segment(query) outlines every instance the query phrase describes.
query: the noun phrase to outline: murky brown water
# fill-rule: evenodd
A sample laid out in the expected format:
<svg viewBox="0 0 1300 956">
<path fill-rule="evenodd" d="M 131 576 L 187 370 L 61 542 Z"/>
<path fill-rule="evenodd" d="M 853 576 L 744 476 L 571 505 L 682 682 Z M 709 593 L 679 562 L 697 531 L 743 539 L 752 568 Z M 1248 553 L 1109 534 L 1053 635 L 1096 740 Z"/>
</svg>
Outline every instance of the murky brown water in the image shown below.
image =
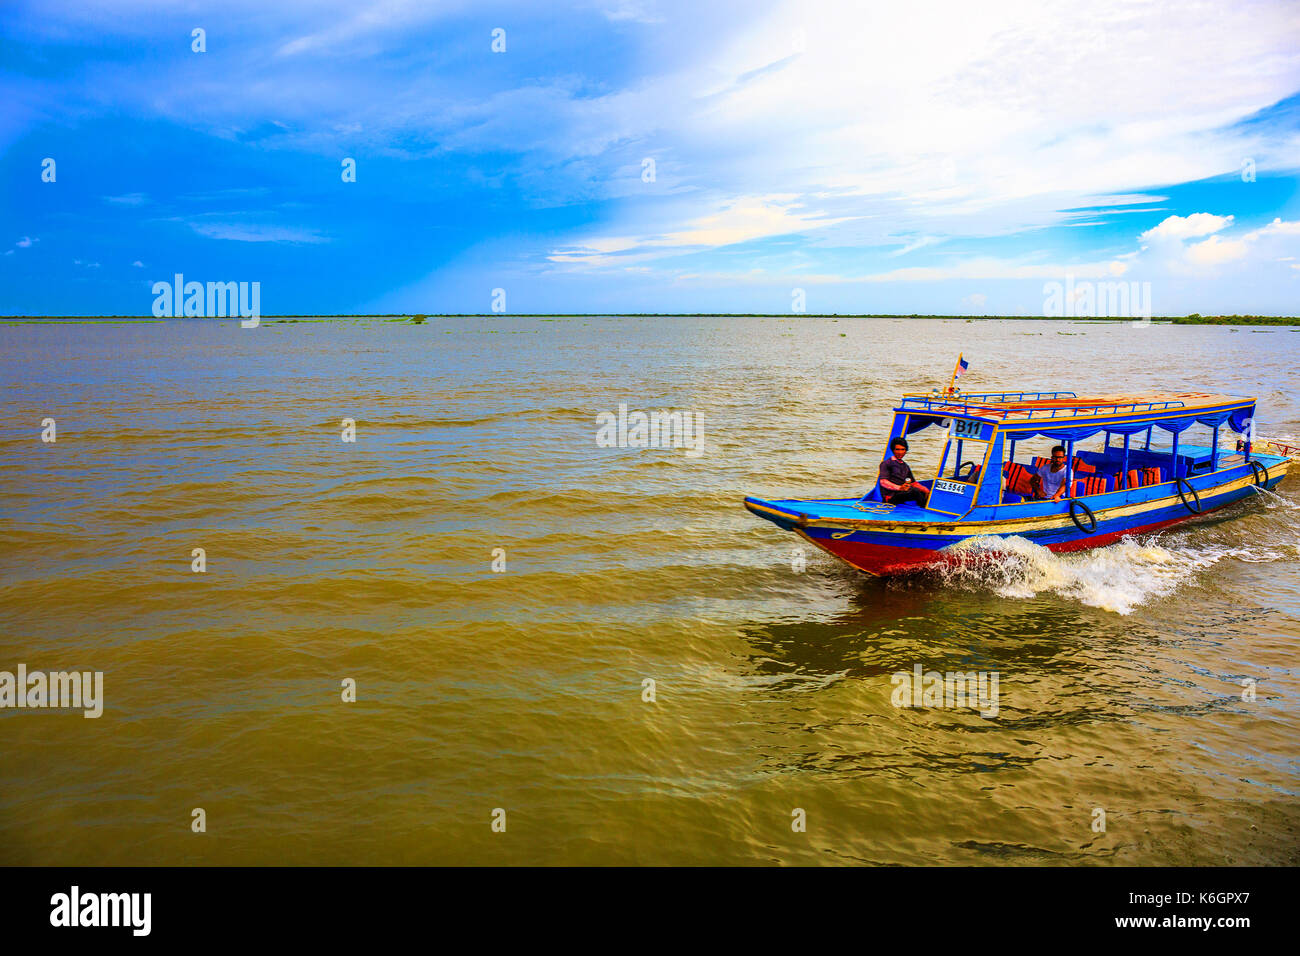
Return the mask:
<svg viewBox="0 0 1300 956">
<path fill-rule="evenodd" d="M 1055 323 L 812 319 L 496 319 L 268 324 L 256 330 L 191 323 L 0 326 L 0 670 L 102 670 L 105 713 L 94 721 L 66 711 L 0 710 L 0 863 L 1063 863 L 1300 863 L 1300 566 L 1300 498 L 1295 485 L 1155 539 L 1063 558 L 1030 547 L 981 572 L 950 580 L 869 581 L 808 548 L 802 574 L 791 567 L 796 540 L 741 509 L 743 494 L 829 496 L 866 491 L 897 393 L 942 384 L 960 348 L 971 362 L 968 389 L 1201 389 L 1258 395 L 1262 434 L 1300 436 L 1295 378 L 1300 332 Z M 704 451 L 595 447 L 596 416 L 621 404 L 695 411 L 704 421 Z M 895 709 L 891 674 L 923 669 L 998 672 L 1001 706 L 992 720 L 968 708 Z M 44 417 L 57 419 L 58 442 L 40 442 Z M 357 442 L 341 442 L 340 419 L 356 419 Z M 206 549 L 207 573 L 191 572 L 192 548 Z M 206 810 L 207 833 L 190 831 L 197 807 Z M 492 832 L 493 809 L 506 810 L 506 832 Z M 346 678 L 357 682 L 356 703 L 340 700 Z M 1257 680 L 1258 699 L 1240 699 L 1245 678 Z M 806 812 L 807 832 L 792 831 L 794 809 Z"/>
</svg>

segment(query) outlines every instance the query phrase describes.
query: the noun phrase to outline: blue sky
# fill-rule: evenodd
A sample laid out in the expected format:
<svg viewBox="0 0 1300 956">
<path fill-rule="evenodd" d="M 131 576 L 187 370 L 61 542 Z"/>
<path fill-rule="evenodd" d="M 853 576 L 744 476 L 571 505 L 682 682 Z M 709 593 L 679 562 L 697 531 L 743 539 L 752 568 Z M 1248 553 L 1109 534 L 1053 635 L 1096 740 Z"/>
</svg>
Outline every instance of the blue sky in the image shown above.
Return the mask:
<svg viewBox="0 0 1300 956">
<path fill-rule="evenodd" d="M 563 3 L 419 2 L 78 2 L 17 0 L 0 6 L 0 178 L 0 314 L 149 314 L 155 280 L 260 281 L 263 313 L 488 312 L 499 288 L 509 312 L 790 312 L 798 289 L 808 311 L 1042 315 L 1046 282 L 1149 282 L 1154 313 L 1300 313 L 1300 14 L 1293 2 L 922 2 L 912 3 L 596 0 Z M 342 181 L 343 159 L 356 159 L 356 182 Z M 55 160 L 55 182 L 42 182 L 44 159 Z M 205 30 L 205 52 L 192 50 L 194 29 Z M 505 52 L 492 51 L 495 29 L 504 30 Z"/>
</svg>

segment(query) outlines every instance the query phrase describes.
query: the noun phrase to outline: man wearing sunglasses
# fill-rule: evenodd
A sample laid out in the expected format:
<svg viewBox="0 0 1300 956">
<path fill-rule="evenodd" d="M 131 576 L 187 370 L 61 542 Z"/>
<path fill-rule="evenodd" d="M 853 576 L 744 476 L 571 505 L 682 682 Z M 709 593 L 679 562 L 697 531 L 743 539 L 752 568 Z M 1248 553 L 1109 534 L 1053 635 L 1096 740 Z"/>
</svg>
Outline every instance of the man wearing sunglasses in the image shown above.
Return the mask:
<svg viewBox="0 0 1300 956">
<path fill-rule="evenodd" d="M 1066 491 L 1067 459 L 1065 447 L 1057 445 L 1052 449 L 1050 462 L 1043 465 L 1029 478 L 1034 499 L 1059 501 Z"/>
</svg>

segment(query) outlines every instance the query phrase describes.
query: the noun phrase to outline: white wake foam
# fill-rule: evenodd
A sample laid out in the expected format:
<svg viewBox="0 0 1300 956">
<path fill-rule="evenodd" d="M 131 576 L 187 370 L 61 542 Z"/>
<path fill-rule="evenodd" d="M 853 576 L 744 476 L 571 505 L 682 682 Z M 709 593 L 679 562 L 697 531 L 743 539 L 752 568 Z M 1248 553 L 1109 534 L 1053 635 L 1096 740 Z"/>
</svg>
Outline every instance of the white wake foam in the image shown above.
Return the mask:
<svg viewBox="0 0 1300 956">
<path fill-rule="evenodd" d="M 1147 602 L 1170 593 L 1207 568 L 1228 557 L 1251 561 L 1294 560 L 1295 547 L 1248 548 L 1209 544 L 1191 546 L 1147 537 L 1128 538 L 1109 546 L 1080 552 L 1058 554 L 1019 536 L 971 538 L 947 550 L 957 561 L 941 571 L 946 584 L 986 589 L 1008 598 L 1028 598 L 1048 592 L 1077 600 L 1083 604 L 1126 615 Z"/>
</svg>

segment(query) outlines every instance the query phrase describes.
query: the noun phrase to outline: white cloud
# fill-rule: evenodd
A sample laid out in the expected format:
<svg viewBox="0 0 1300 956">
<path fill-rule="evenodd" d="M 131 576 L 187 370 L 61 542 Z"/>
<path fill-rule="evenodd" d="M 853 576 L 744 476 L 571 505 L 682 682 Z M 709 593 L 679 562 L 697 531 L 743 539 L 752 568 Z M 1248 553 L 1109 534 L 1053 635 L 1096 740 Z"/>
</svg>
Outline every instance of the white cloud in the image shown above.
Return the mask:
<svg viewBox="0 0 1300 956">
<path fill-rule="evenodd" d="M 246 242 L 328 243 L 329 238 L 320 234 L 316 230 L 243 223 L 224 223 L 220 222 L 202 223 L 190 222 L 193 231 L 208 238 Z"/>
<path fill-rule="evenodd" d="M 678 229 L 655 235 L 596 237 L 583 240 L 576 246 L 552 251 L 548 257 L 551 261 L 592 265 L 622 264 L 689 248 L 712 248 L 794 233 L 801 233 L 846 221 L 841 218 L 828 218 L 823 213 L 804 211 L 793 195 L 745 196 L 727 203 L 716 211 L 691 219 Z"/>
<path fill-rule="evenodd" d="M 229 0 L 241 56 L 197 84 L 189 75 L 194 63 L 142 72 L 137 64 L 91 58 L 66 91 L 74 111 L 112 110 L 212 133 L 269 129 L 256 148 L 293 147 L 335 157 L 343 144 L 369 147 L 378 155 L 468 157 L 483 181 L 502 183 L 533 204 L 631 198 L 600 209 L 604 227 L 538 245 L 538 254 L 574 269 L 623 265 L 773 236 L 799 235 L 812 257 L 801 266 L 831 282 L 853 266 L 816 260 L 816 249 L 832 246 L 909 254 L 924 244 L 1022 234 L 1041 227 L 1113 220 L 1113 206 L 1163 202 L 1162 186 L 1234 173 L 1252 156 L 1261 177 L 1300 167 L 1300 132 L 1292 124 L 1243 122 L 1300 89 L 1300 23 L 1291 0 L 1238 0 L 1226 5 L 1170 0 L 989 0 L 918 0 L 908 5 L 821 0 L 702 4 L 695 0 L 589 0 L 561 27 L 580 39 L 595 21 L 617 20 L 627 70 L 525 59 L 528 33 L 510 29 L 510 53 L 492 59 L 488 34 L 436 34 L 448 6 L 397 0 L 356 7 L 347 0 Z M 1077 275 L 1113 276 L 1115 268 L 1204 272 L 1258 262 L 1290 241 L 1292 222 L 1242 233 L 1231 216 L 1169 217 L 1141 239 L 1152 248 L 1066 268 L 1063 256 L 942 259 L 940 265 L 848 277 L 847 281 Z M 52 0 L 23 27 L 49 38 L 150 35 L 152 2 L 129 0 L 107 7 Z M 192 227 L 202 235 L 244 242 L 324 242 L 314 230 L 210 222 Z M 657 158 L 658 183 L 642 183 L 639 164 L 646 155 Z M 30 128 L 37 120 L 25 115 L 0 129 Z M 474 8 L 458 0 L 450 17 Z M 649 30 L 631 20 L 667 23 Z M 717 263 L 691 263 L 700 274 Z"/>
<path fill-rule="evenodd" d="M 655 24 L 664 22 L 661 17 L 647 10 L 647 4 L 636 0 L 609 0 L 609 2 L 601 5 L 601 11 L 606 18 L 612 21 L 630 21 L 646 24 Z"/>
<path fill-rule="evenodd" d="M 1058 0 L 1010 0 L 996 5 L 964 3 L 863 4 L 850 1 L 783 5 L 725 44 L 695 75 L 701 94 L 721 88 L 717 98 L 674 103 L 675 119 L 665 121 L 687 151 L 725 158 L 727 178 L 780 183 L 800 191 L 818 187 L 882 203 L 907 220 L 971 216 L 1000 230 L 1059 221 L 1068 197 L 1127 192 L 1136 187 L 1204 178 L 1237 169 L 1242 156 L 1269 151 L 1251 149 L 1255 134 L 1229 129 L 1232 123 L 1292 93 L 1300 84 L 1300 22 L 1274 4 L 1251 3 L 1220 19 L 1193 5 L 1106 2 L 1082 7 Z M 761 71 L 789 55 L 792 34 L 806 33 L 806 51 L 780 70 Z M 1234 77 L 1231 85 L 1204 68 L 1211 61 Z M 1010 216 L 1004 210 L 1016 201 L 1029 204 Z M 1295 165 L 1295 158 L 1273 151 L 1273 159 Z M 753 75 L 748 83 L 728 84 L 726 78 Z"/>
<path fill-rule="evenodd" d="M 1126 275 L 1142 280 L 1173 275 L 1211 276 L 1218 267 L 1245 261 L 1270 262 L 1291 260 L 1283 252 L 1300 252 L 1300 221 L 1289 222 L 1276 218 L 1269 224 L 1234 237 L 1217 234 L 1233 225 L 1235 217 L 1198 213 L 1185 217 L 1172 216 L 1139 236 L 1140 248 L 1105 260 L 1082 263 L 1033 263 L 987 257 L 972 257 L 941 266 L 908 267 L 858 277 L 842 275 L 799 276 L 801 282 L 936 282 L 956 280 L 1057 279 L 1070 275 L 1080 279 L 1111 279 Z M 1163 238 L 1159 242 L 1147 243 L 1153 233 Z M 1209 237 L 1197 242 L 1187 242 L 1187 238 Z"/>
<path fill-rule="evenodd" d="M 1204 241 L 1190 245 L 1186 251 L 1187 261 L 1194 266 L 1211 267 L 1243 258 L 1249 253 L 1249 243 L 1244 239 L 1226 240 L 1219 236 L 1211 236 Z"/>
<path fill-rule="evenodd" d="M 1221 216 L 1205 213 L 1195 213 L 1186 217 L 1172 215 L 1163 220 L 1156 226 L 1141 233 L 1139 237 L 1140 241 L 1180 240 L 1207 235 L 1217 232 L 1231 225 L 1234 219 L 1233 215 Z"/>
<path fill-rule="evenodd" d="M 821 213 L 803 213 L 795 212 L 800 206 L 792 201 L 795 196 L 771 196 L 767 197 L 746 197 L 733 201 L 716 213 L 698 218 L 687 225 L 685 229 L 664 236 L 663 244 L 681 246 L 721 246 L 832 225 L 847 220 L 827 218 Z"/>
<path fill-rule="evenodd" d="M 292 130 L 263 141 L 332 153 L 360 130 L 375 148 L 449 151 L 520 158 L 509 172 L 529 197 L 625 196 L 640 183 L 621 173 L 652 151 L 675 169 L 678 186 L 704 194 L 710 207 L 779 190 L 813 200 L 829 194 L 849 207 L 831 215 L 889 216 L 900 234 L 987 235 L 1064 222 L 1087 199 L 1238 171 L 1243 156 L 1253 157 L 1260 171 L 1297 168 L 1300 134 L 1238 123 L 1300 89 L 1300 23 L 1289 0 L 1242 0 L 1210 10 L 1202 3 L 1050 0 L 922 0 L 906 4 L 862 3 L 858 0 L 793 0 L 703 8 L 696 0 L 602 0 L 581 4 L 570 25 L 579 36 L 593 14 L 697 29 L 633 28 L 634 79 L 595 88 L 583 70 L 527 71 L 515 81 L 504 71 L 527 34 L 511 33 L 510 52 L 492 62 L 488 38 L 454 37 L 447 54 L 480 48 L 483 70 L 376 69 L 374 54 L 406 55 L 402 41 L 474 7 L 465 0 L 449 6 L 398 0 L 355 8 L 342 0 L 293 5 L 277 19 L 262 3 L 231 1 L 260 24 L 243 62 L 200 84 L 140 79 L 139 70 L 104 67 L 92 77 L 106 100 L 211 130 L 244 130 L 279 120 Z M 53 1 L 49 15 L 66 30 L 84 16 L 79 5 Z M 104 13 L 91 25 L 139 32 L 130 16 Z M 622 234 L 646 235 L 646 222 L 628 221 Z M 679 223 L 700 215 L 699 201 L 676 215 Z"/>
<path fill-rule="evenodd" d="M 992 257 L 973 257 L 950 265 L 934 267 L 912 267 L 868 274 L 806 273 L 771 272 L 758 268 L 743 272 L 691 272 L 674 275 L 676 280 L 708 280 L 722 282 L 737 282 L 759 280 L 794 282 L 802 285 L 940 282 L 959 280 L 1062 280 L 1068 275 L 1080 279 L 1114 278 L 1127 272 L 1126 264 L 1113 261 L 1074 263 L 1035 264 L 996 259 Z M 972 299 L 983 294 L 975 293 Z"/>
<path fill-rule="evenodd" d="M 1269 224 L 1249 234 L 1249 236 L 1255 238 L 1275 236 L 1300 236 L 1300 221 L 1288 222 L 1284 221 L 1279 218 L 1275 218 Z"/>
<path fill-rule="evenodd" d="M 361 5 L 359 10 L 352 4 L 346 4 L 344 9 L 331 11 L 324 19 L 329 25 L 319 31 L 299 36 L 282 44 L 276 52 L 276 56 L 289 57 L 302 53 L 330 51 L 364 42 L 374 43 L 376 36 L 416 28 L 434 19 L 448 16 L 464 7 L 465 3 L 442 2 L 434 6 L 424 0 L 385 0 L 385 2 Z"/>
<path fill-rule="evenodd" d="M 1267 225 L 1235 235 L 1223 232 L 1234 225 L 1234 215 L 1222 216 L 1206 213 L 1196 213 L 1186 217 L 1171 216 L 1139 236 L 1141 257 L 1136 264 L 1150 272 L 1167 272 L 1173 274 L 1215 274 L 1220 267 L 1249 260 L 1260 263 L 1281 259 L 1281 253 L 1300 246 L 1300 222 L 1289 222 L 1276 218 Z M 1205 238 L 1192 243 L 1187 240 Z"/>
<path fill-rule="evenodd" d="M 1260 169 L 1295 169 L 1300 151 L 1300 132 L 1279 133 L 1239 122 L 1300 89 L 1300 20 L 1269 0 L 1248 0 L 1210 18 L 1200 6 L 1102 0 L 1085 8 L 1067 0 L 1006 0 L 992 5 L 934 0 L 898 5 L 812 0 L 776 4 L 716 39 L 717 49 L 672 72 L 593 100 L 550 91 L 548 130 L 526 122 L 544 141 L 573 134 L 616 171 L 606 188 L 618 196 L 635 195 L 640 185 L 628 174 L 652 145 L 662 170 L 673 168 L 676 193 L 624 213 L 606 234 L 645 239 L 648 214 L 666 236 L 690 232 L 703 207 L 715 208 L 777 188 L 827 220 L 852 224 L 819 233 L 820 243 L 899 246 L 899 237 L 989 237 L 1055 225 L 1097 223 L 1115 212 L 1103 207 L 1164 201 L 1140 190 L 1236 172 L 1243 156 L 1254 156 Z M 1206 236 L 1228 227 L 1232 218 L 1204 214 L 1166 219 L 1145 241 Z M 504 96 L 489 128 L 497 141 L 515 120 Z M 579 252 L 567 261 L 605 267 L 610 259 Z M 582 131 L 596 119 L 611 136 L 598 142 Z M 595 237 L 577 239 L 575 246 L 594 248 Z"/>
<path fill-rule="evenodd" d="M 934 244 L 940 241 L 937 237 L 927 236 L 922 236 L 907 243 L 901 248 L 889 253 L 889 257 L 899 257 L 921 248 Z"/>
<path fill-rule="evenodd" d="M 987 257 L 976 257 L 946 266 L 904 268 L 865 276 L 859 281 L 876 282 L 934 282 L 961 279 L 978 280 L 1025 279 L 1063 279 L 1067 274 L 1083 279 L 1110 278 L 1124 274 L 1128 267 L 1123 263 L 1110 260 L 1081 263 L 1028 264 Z"/>
</svg>

